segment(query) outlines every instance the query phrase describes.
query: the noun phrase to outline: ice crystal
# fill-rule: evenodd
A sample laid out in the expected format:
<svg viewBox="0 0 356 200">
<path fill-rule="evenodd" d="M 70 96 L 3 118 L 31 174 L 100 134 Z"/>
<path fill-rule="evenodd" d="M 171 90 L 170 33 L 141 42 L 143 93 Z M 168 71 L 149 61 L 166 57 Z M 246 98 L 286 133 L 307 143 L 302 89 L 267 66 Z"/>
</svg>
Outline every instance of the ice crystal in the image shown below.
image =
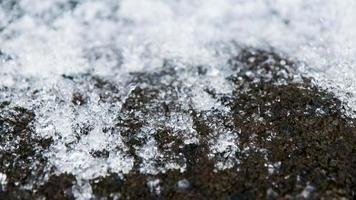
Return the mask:
<svg viewBox="0 0 356 200">
<path fill-rule="evenodd" d="M 259 0 L 243 1 L 225 0 L 221 1 L 207 0 L 188 1 L 158 0 L 143 1 L 133 0 L 75 1 L 71 0 L 39 1 L 19 0 L 0 1 L 0 102 L 10 101 L 12 107 L 19 106 L 34 112 L 34 137 L 54 140 L 44 154 L 57 173 L 73 174 L 79 183 L 74 188 L 77 199 L 90 199 L 92 191 L 89 180 L 115 173 L 122 175 L 129 173 L 137 164 L 135 159 L 140 159 L 139 173 L 156 174 L 172 169 L 185 170 L 185 158 L 169 150 L 173 147 L 207 142 L 209 149 L 209 158 L 216 158 L 216 169 L 227 169 L 239 163 L 233 156 L 240 151 L 238 134 L 227 127 L 231 124 L 229 110 L 218 98 L 221 93 L 229 97 L 234 89 L 228 80 L 232 70 L 228 63 L 229 59 L 239 53 L 244 46 L 272 49 L 295 61 L 298 72 L 314 78 L 315 84 L 333 92 L 347 105 L 347 113 L 352 117 L 356 106 L 356 28 L 356 3 L 351 0 L 338 1 L 328 0 L 304 1 L 300 0 L 282 1 Z M 278 75 L 280 81 L 275 84 L 284 84 L 289 75 L 290 62 L 283 60 L 278 61 L 271 56 L 265 62 L 271 65 L 279 65 L 283 67 L 277 75 L 261 70 L 252 73 L 242 62 L 235 65 L 241 76 L 253 82 L 269 80 Z M 208 141 L 202 141 L 195 128 L 194 115 L 198 115 L 207 121 Z M 160 193 L 159 180 L 152 180 L 147 183 L 153 192 Z M 157 134 L 166 134 L 168 139 L 163 146 L 156 139 Z M 254 122 L 263 122 L 264 118 L 258 113 L 252 116 Z M 190 184 L 183 180 L 178 182 L 179 188 L 185 188 Z M 0 184 L 6 184 L 6 175 L 0 172 Z M 273 164 L 266 164 L 271 174 L 277 167 Z M 247 59 L 252 66 L 256 61 L 256 57 L 252 56 Z M 172 138 L 179 138 L 183 143 L 175 144 Z M 318 108 L 317 113 L 322 116 L 325 112 Z M 135 141 L 131 147 L 127 145 L 127 141 Z M 307 188 L 301 196 L 308 197 Z"/>
</svg>

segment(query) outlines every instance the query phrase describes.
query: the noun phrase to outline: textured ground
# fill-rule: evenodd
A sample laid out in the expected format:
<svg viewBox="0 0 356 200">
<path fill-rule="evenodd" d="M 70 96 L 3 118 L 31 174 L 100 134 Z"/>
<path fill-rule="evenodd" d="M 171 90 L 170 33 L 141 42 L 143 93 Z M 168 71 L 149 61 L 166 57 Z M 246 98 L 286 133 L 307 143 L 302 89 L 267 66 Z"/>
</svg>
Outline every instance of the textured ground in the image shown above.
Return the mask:
<svg viewBox="0 0 356 200">
<path fill-rule="evenodd" d="M 76 199 L 80 200 L 99 199 L 353 199 L 356 195 L 356 31 L 356 2 L 352 0 L 218 0 L 125 0 L 0 0 L 0 199 Z"/>
<path fill-rule="evenodd" d="M 233 92 L 229 95 L 216 91 L 206 91 L 211 97 L 228 109 L 222 110 L 213 107 L 207 110 L 199 110 L 190 106 L 184 107 L 177 97 L 177 90 L 183 90 L 185 85 L 177 80 L 177 71 L 168 66 L 157 72 L 131 74 L 133 80 L 141 85 L 134 88 L 123 103 L 121 113 L 116 115 L 116 124 L 106 131 L 113 135 L 120 134 L 124 143 L 127 147 L 127 154 L 134 159 L 133 167 L 130 172 L 121 176 L 115 173 L 89 180 L 95 198 L 114 199 L 118 197 L 125 199 L 272 199 L 280 198 L 293 199 L 345 198 L 350 199 L 355 196 L 356 186 L 356 132 L 355 121 L 342 114 L 342 104 L 330 93 L 311 85 L 310 79 L 298 76 L 300 80 L 294 81 L 293 64 L 273 53 L 249 49 L 243 51 L 229 61 L 232 72 L 227 79 L 233 86 Z M 35 117 L 33 111 L 14 106 L 9 102 L 3 101 L 1 105 L 0 117 L 1 137 L 0 171 L 7 176 L 1 188 L 1 199 L 30 199 L 44 197 L 51 199 L 72 199 L 77 181 L 72 174 L 47 174 L 49 166 L 43 152 L 47 151 L 54 140 L 34 137 L 33 121 Z M 86 74 L 78 77 L 62 77 L 78 84 L 84 84 L 77 80 L 85 79 L 87 84 L 92 84 L 100 92 L 102 101 L 116 101 L 117 89 L 114 84 L 103 79 Z M 141 137 L 138 131 L 149 123 L 151 116 L 160 116 L 156 126 L 151 126 L 151 136 L 155 142 L 155 147 L 159 154 L 145 160 L 136 149 L 148 143 L 147 137 Z M 192 128 L 198 143 L 185 143 L 186 132 L 172 129 L 169 122 L 171 118 L 188 115 L 192 118 Z M 72 107 L 86 107 L 85 91 L 72 96 Z M 146 162 L 153 162 L 151 168 L 159 172 L 150 175 L 139 173 Z M 108 159 L 110 151 L 104 150 L 91 152 L 94 157 Z M 177 163 L 184 166 L 184 170 L 166 168 L 167 163 Z M 204 77 L 207 71 L 198 67 L 194 76 Z M 83 137 L 88 134 L 89 127 L 84 127 L 76 137 Z M 226 166 L 227 169 L 219 169 L 219 165 Z"/>
</svg>

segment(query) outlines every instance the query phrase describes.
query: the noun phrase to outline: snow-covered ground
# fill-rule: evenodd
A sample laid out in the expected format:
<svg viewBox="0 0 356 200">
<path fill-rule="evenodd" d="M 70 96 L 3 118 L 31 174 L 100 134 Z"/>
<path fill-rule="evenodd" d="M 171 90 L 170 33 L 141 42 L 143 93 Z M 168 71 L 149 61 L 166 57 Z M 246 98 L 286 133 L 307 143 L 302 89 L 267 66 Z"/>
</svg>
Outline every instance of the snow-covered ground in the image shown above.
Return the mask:
<svg viewBox="0 0 356 200">
<path fill-rule="evenodd" d="M 229 76 L 228 59 L 237 54 L 243 46 L 261 49 L 271 49 L 296 63 L 299 73 L 314 78 L 314 84 L 333 92 L 347 105 L 346 114 L 353 117 L 356 105 L 356 1 L 352 0 L 174 0 L 86 0 L 79 1 L 67 0 L 4 0 L 0 4 L 0 87 L 10 89 L 0 93 L 0 101 L 11 101 L 12 105 L 26 108 L 34 111 L 36 116 L 34 124 L 37 136 L 53 139 L 53 143 L 45 155 L 60 174 L 66 172 L 75 175 L 83 184 L 77 198 L 90 198 L 91 189 L 85 181 L 112 173 L 126 174 L 133 168 L 134 158 L 127 154 L 128 148 L 123 142 L 119 134 L 113 134 L 105 130 L 117 123 L 117 116 L 123 113 L 122 105 L 137 85 L 131 82 L 130 73 L 159 71 L 168 63 L 176 68 L 189 72 L 178 75 L 178 80 L 183 81 L 190 92 L 182 91 L 178 92 L 178 98 L 183 110 L 191 105 L 197 110 L 202 111 L 216 108 L 223 113 L 228 109 L 213 99 L 204 91 L 206 86 L 223 93 L 228 94 L 232 92 L 231 86 L 225 78 Z M 185 132 L 184 144 L 199 142 L 190 116 L 173 113 L 168 123 L 163 116 L 149 116 L 145 121 L 147 125 L 139 130 L 139 135 L 147 139 L 147 143 L 137 148 L 137 153 L 145 162 L 140 168 L 140 172 L 153 174 L 172 169 L 186 170 L 184 164 L 166 161 L 161 169 L 153 166 L 153 159 L 163 159 L 151 132 L 153 127 L 163 123 L 177 132 Z M 227 148 L 238 151 L 236 134 L 216 127 L 212 124 L 212 129 L 225 133 L 218 135 L 217 141 L 211 141 L 211 157 Z M 100 91 L 87 81 L 85 74 L 101 77 L 115 84 L 117 101 L 100 99 Z M 191 76 L 190 71 L 199 66 L 208 67 L 208 74 L 203 79 Z M 85 106 L 73 106 L 73 96 L 77 93 L 86 93 Z M 108 158 L 95 158 L 90 152 L 104 150 L 109 152 Z M 77 134 L 88 125 L 92 127 L 85 136 L 78 139 Z M 232 160 L 225 165 L 217 163 L 217 168 L 226 168 L 238 161 Z M 146 118 L 145 113 L 137 113 L 137 117 Z M 65 77 L 77 77 L 71 82 Z"/>
</svg>

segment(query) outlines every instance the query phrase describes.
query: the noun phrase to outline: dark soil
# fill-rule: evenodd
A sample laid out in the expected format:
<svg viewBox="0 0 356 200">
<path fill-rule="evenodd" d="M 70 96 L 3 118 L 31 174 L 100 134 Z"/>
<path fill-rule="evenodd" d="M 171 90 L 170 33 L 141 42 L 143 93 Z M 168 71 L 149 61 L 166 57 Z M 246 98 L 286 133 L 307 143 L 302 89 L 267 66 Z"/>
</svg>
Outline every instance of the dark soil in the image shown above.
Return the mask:
<svg viewBox="0 0 356 200">
<path fill-rule="evenodd" d="M 116 174 L 90 181 L 97 199 L 113 199 L 117 197 L 124 199 L 278 199 L 353 199 L 356 195 L 356 121 L 343 115 L 344 105 L 331 93 L 312 85 L 310 78 L 296 75 L 293 63 L 273 53 L 269 52 L 249 49 L 244 51 L 229 61 L 234 72 L 228 79 L 235 85 L 233 95 L 227 95 L 214 90 L 208 93 L 232 111 L 224 114 L 218 110 L 198 111 L 191 108 L 184 108 L 178 100 L 176 90 L 177 86 L 182 92 L 187 88 L 180 88 L 181 83 L 175 77 L 178 72 L 166 66 L 160 72 L 133 73 L 133 82 L 146 83 L 146 87 L 136 87 L 123 104 L 124 119 L 120 114 L 116 128 L 126 128 L 122 135 L 131 155 L 135 158 L 135 169 L 122 178 Z M 8 182 L 4 188 L 0 188 L 0 199 L 34 199 L 44 197 L 48 199 L 74 199 L 71 190 L 76 178 L 69 174 L 52 175 L 47 179 L 44 172 L 54 170 L 48 168 L 46 159 L 41 155 L 53 141 L 34 137 L 32 123 L 34 119 L 34 113 L 23 108 L 12 106 L 11 102 L 0 102 L 0 172 L 6 173 Z M 186 172 L 172 171 L 155 175 L 147 175 L 139 173 L 138 168 L 143 161 L 136 155 L 134 147 L 142 145 L 145 139 L 136 137 L 136 132 L 146 121 L 135 117 L 134 112 L 142 112 L 149 116 L 155 112 L 165 113 L 178 112 L 190 115 L 193 119 L 195 129 L 199 135 L 200 143 L 184 145 L 180 137 L 169 134 L 172 130 L 168 127 L 158 127 L 154 136 L 166 160 L 173 159 L 172 155 L 180 155 L 176 162 L 186 162 Z M 232 156 L 239 162 L 232 169 L 216 170 L 213 163 L 226 160 L 224 155 L 208 158 L 208 140 L 212 138 L 212 123 L 238 133 L 239 151 Z M 99 89 L 103 91 L 102 96 L 103 101 L 117 101 L 115 85 L 103 78 L 84 75 Z M 73 105 L 78 106 L 87 104 L 85 95 L 78 92 L 73 96 Z M 148 186 L 147 181 L 159 179 L 159 191 Z M 203 67 L 197 67 L 197 76 L 203 76 L 205 72 Z M 93 156 L 107 156 L 108 152 L 92 152 Z M 173 146 L 168 149 L 165 144 L 173 141 Z M 160 80 L 171 76 L 170 82 Z M 25 189 L 28 184 L 34 185 L 32 189 Z M 76 79 L 69 75 L 62 78 Z M 184 183 L 184 187 L 178 187 L 178 183 Z M 169 92 L 169 96 L 158 95 Z"/>
</svg>

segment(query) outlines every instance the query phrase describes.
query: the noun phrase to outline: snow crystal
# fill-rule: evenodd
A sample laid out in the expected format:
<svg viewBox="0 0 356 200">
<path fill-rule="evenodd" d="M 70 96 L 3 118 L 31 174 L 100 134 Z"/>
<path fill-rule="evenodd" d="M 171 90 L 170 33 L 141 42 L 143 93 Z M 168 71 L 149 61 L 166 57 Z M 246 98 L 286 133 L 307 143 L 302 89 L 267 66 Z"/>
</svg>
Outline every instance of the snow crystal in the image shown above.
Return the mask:
<svg viewBox="0 0 356 200">
<path fill-rule="evenodd" d="M 7 182 L 7 178 L 6 174 L 0 173 L 0 180 L 1 190 L 5 190 L 4 189 L 6 186 Z"/>
<path fill-rule="evenodd" d="M 271 175 L 277 171 L 278 171 L 279 167 L 280 169 L 281 163 L 280 161 L 275 163 L 271 163 L 267 164 L 266 162 L 265 167 L 269 168 L 268 169 L 268 173 Z"/>
<path fill-rule="evenodd" d="M 219 134 L 217 139 L 215 140 L 211 140 L 210 150 L 212 155 L 209 156 L 212 156 L 219 153 L 219 155 L 223 154 L 223 161 L 220 161 L 216 163 L 216 167 L 221 170 L 233 167 L 236 162 L 237 162 L 235 156 L 236 152 L 239 150 L 238 146 L 238 142 L 237 133 L 227 132 Z"/>
<path fill-rule="evenodd" d="M 83 181 L 79 181 L 79 183 L 72 188 L 74 197 L 79 200 L 83 200 L 92 199 L 93 195 L 92 194 L 92 188 L 90 184 L 86 181 L 82 182 Z"/>
<path fill-rule="evenodd" d="M 302 197 L 306 199 L 311 197 L 309 196 L 317 189 L 313 186 L 308 184 L 303 190 L 300 195 Z"/>
<path fill-rule="evenodd" d="M 184 179 L 180 180 L 179 180 L 177 184 L 178 186 L 178 188 L 183 189 L 188 189 L 190 186 L 190 182 L 188 180 Z"/>
<path fill-rule="evenodd" d="M 184 170 L 184 164 L 178 164 L 172 159 L 165 160 L 154 136 L 162 124 L 170 129 L 170 136 L 182 136 L 184 144 L 199 143 L 199 137 L 193 126 L 193 120 L 190 114 L 171 111 L 169 116 L 156 112 L 147 116 L 143 113 L 123 110 L 123 104 L 138 88 L 145 89 L 144 84 L 132 83 L 132 73 L 153 72 L 165 69 L 168 62 L 180 73 L 176 80 L 161 80 L 161 84 L 175 82 L 183 84 L 171 90 L 165 94 L 158 94 L 167 98 L 175 98 L 182 110 L 187 111 L 192 107 L 202 113 L 216 109 L 224 114 L 229 110 L 213 97 L 214 93 L 231 94 L 233 89 L 226 79 L 231 71 L 226 62 L 240 50 L 237 46 L 251 46 L 263 49 L 271 48 L 297 63 L 299 72 L 314 78 L 314 83 L 335 93 L 348 107 L 347 112 L 351 117 L 356 109 L 356 14 L 356 2 L 352 0 L 337 1 L 331 0 L 292 0 L 288 1 L 252 0 L 248 1 L 222 0 L 202 0 L 190 1 L 156 0 L 144 1 L 134 0 L 74 1 L 66 0 L 44 1 L 20 0 L 14 8 L 5 3 L 0 2 L 0 87 L 12 89 L 0 94 L 0 101 L 11 101 L 15 105 L 32 110 L 35 114 L 35 135 L 44 138 L 52 138 L 54 142 L 45 154 L 50 164 L 60 173 L 74 174 L 79 184 L 73 188 L 77 199 L 90 199 L 92 191 L 88 180 L 113 173 L 126 174 L 134 167 L 134 159 L 124 141 L 125 127 L 117 127 L 119 117 L 135 116 L 142 126 L 134 133 L 143 144 L 134 146 L 136 153 L 143 161 L 140 165 L 140 173 L 156 174 L 171 169 Z M 209 137 L 210 158 L 223 154 L 222 162 L 216 164 L 218 169 L 228 168 L 239 162 L 229 156 L 239 151 L 237 134 L 220 126 L 217 120 L 208 125 L 214 131 Z M 159 180 L 154 180 L 147 183 L 153 192 L 160 193 Z M 106 81 L 94 84 L 87 78 L 88 74 Z M 0 174 L 1 185 L 6 184 L 6 175 Z M 146 109 L 152 109 L 147 102 L 139 102 Z M 254 74 L 247 71 L 245 75 L 254 80 Z M 248 62 L 255 63 L 256 57 L 250 57 Z M 287 60 L 281 60 L 279 65 L 286 66 Z M 157 167 L 157 162 L 164 163 L 163 167 Z M 321 115 L 323 110 L 316 110 Z"/>
<path fill-rule="evenodd" d="M 151 180 L 147 182 L 147 185 L 152 193 L 159 194 L 160 194 L 161 190 L 160 185 L 159 187 L 160 181 L 159 179 L 153 179 L 155 180 Z"/>
</svg>

